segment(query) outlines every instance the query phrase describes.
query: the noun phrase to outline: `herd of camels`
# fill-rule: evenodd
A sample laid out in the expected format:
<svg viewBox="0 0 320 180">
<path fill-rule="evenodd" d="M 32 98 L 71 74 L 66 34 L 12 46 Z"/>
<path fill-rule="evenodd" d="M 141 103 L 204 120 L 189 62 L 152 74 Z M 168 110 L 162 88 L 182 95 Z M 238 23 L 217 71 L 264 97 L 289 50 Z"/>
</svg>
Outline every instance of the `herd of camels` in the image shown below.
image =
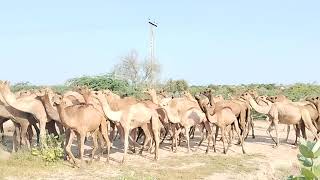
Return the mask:
<svg viewBox="0 0 320 180">
<path fill-rule="evenodd" d="M 320 97 L 308 97 L 305 101 L 293 102 L 283 95 L 271 96 L 259 96 L 255 90 L 248 90 L 239 96 L 226 100 L 221 96 L 214 96 L 210 88 L 193 96 L 187 91 L 181 93 L 181 97 L 170 97 L 164 90 L 145 89 L 144 93 L 148 94 L 151 100 L 139 100 L 133 97 L 121 97 L 109 90 L 94 91 L 84 86 L 76 86 L 72 91 L 68 91 L 63 94 L 59 94 L 48 88 L 36 90 L 22 91 L 15 93 L 11 92 L 9 82 L 0 80 L 0 128 L 1 138 L 3 138 L 3 122 L 10 120 L 14 123 L 13 144 L 13 153 L 23 146 L 30 149 L 35 131 L 36 132 L 37 142 L 40 146 L 45 137 L 47 132 L 57 135 L 65 134 L 65 141 L 64 146 L 66 157 L 72 163 L 76 165 L 82 164 L 84 153 L 84 144 L 89 134 L 92 138 L 93 146 L 91 158 L 93 160 L 97 150 L 101 149 L 99 156 L 106 150 L 107 161 L 109 161 L 110 149 L 115 138 L 119 134 L 124 146 L 124 152 L 122 162 L 126 161 L 129 144 L 135 152 L 136 147 L 140 147 L 140 154 L 144 151 L 154 152 L 156 161 L 159 157 L 159 146 L 166 137 L 170 135 L 172 151 L 177 151 L 177 147 L 184 136 L 186 140 L 188 153 L 190 149 L 190 137 L 194 136 L 195 129 L 199 130 L 201 137 L 198 147 L 207 139 L 206 153 L 213 146 L 214 151 L 219 132 L 221 136 L 220 140 L 223 144 L 223 152 L 227 153 L 236 132 L 238 138 L 238 143 L 242 148 L 242 152 L 246 154 L 244 143 L 251 129 L 254 139 L 254 122 L 251 113 L 253 109 L 259 113 L 267 115 L 270 125 L 267 132 L 275 143 L 275 147 L 279 146 L 278 124 L 287 124 L 289 130 L 290 124 L 294 126 L 296 134 L 296 144 L 301 132 L 303 138 L 307 138 L 305 128 L 307 128 L 318 141 L 320 129 L 319 119 L 320 107 Z M 71 145 L 76 135 L 80 159 L 75 158 L 71 150 Z M 270 134 L 274 129 L 276 134 L 275 138 Z"/>
</svg>

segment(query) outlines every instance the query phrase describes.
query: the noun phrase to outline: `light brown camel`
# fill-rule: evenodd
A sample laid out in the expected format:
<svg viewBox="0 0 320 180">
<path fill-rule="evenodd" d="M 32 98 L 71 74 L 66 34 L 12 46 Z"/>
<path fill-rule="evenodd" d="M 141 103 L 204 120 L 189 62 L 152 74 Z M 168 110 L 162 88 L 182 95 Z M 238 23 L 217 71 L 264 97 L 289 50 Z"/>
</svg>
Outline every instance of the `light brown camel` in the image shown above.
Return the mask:
<svg viewBox="0 0 320 180">
<path fill-rule="evenodd" d="M 11 107 L 7 106 L 0 105 L 0 115 L 1 119 L 8 119 L 12 120 L 13 124 L 14 124 L 15 128 L 13 136 L 13 145 L 12 152 L 16 152 L 19 148 L 22 144 L 22 146 L 26 145 L 29 150 L 30 150 L 31 143 L 33 134 L 31 126 L 32 125 L 34 126 L 36 131 L 39 132 L 39 130 L 37 126 L 36 125 L 36 121 L 31 114 L 25 113 L 17 110 Z M 37 132 L 37 137 L 39 140 L 39 135 Z"/>
<path fill-rule="evenodd" d="M 209 145 L 212 138 L 212 131 L 210 125 L 196 100 L 190 100 L 187 98 L 176 98 L 170 99 L 170 97 L 167 101 L 167 99 L 162 99 L 160 106 L 164 108 L 167 112 L 168 118 L 171 123 L 178 124 L 184 128 L 187 140 L 188 148 L 188 153 L 190 150 L 190 144 L 189 135 L 190 127 L 196 125 L 201 124 L 205 127 L 209 134 L 210 139 L 209 137 L 208 146 L 206 152 L 210 151 L 209 150 Z M 180 134 L 181 128 L 175 129 L 177 128 L 173 128 L 173 133 L 174 135 L 172 145 L 172 150 L 176 151 L 177 147 L 177 143 L 178 135 Z"/>
<path fill-rule="evenodd" d="M 93 140 L 94 146 L 92 151 L 92 155 L 91 159 L 93 159 L 96 151 L 98 147 L 97 137 L 97 133 L 99 129 L 107 143 L 108 152 L 107 157 L 107 161 L 109 160 L 110 146 L 110 142 L 107 133 L 107 127 L 106 120 L 103 115 L 95 108 L 91 105 L 75 105 L 66 107 L 66 103 L 61 95 L 56 95 L 52 97 L 52 101 L 57 108 L 61 122 L 67 128 L 71 130 L 69 140 L 65 147 L 65 149 L 74 164 L 77 164 L 76 160 L 71 151 L 71 147 L 73 138 L 75 133 L 80 141 L 80 155 L 81 165 L 83 161 L 84 147 L 84 142 L 87 131 L 88 132 L 92 133 Z"/>
<path fill-rule="evenodd" d="M 45 138 L 45 133 L 46 124 L 48 121 L 47 115 L 44 107 L 41 101 L 31 97 L 24 97 L 17 99 L 10 89 L 9 84 L 6 80 L 6 82 L 0 82 L 0 92 L 3 98 L 8 105 L 18 110 L 28 113 L 32 114 L 37 121 L 39 122 L 40 130 L 40 144 Z"/>
<path fill-rule="evenodd" d="M 294 102 L 287 98 L 286 96 L 282 95 L 278 95 L 276 96 L 269 96 L 268 101 L 269 99 L 272 103 L 277 102 L 291 103 L 295 105 L 302 107 L 300 108 L 305 108 L 309 113 L 312 120 L 313 124 L 317 129 L 318 133 L 320 131 L 319 120 L 319 114 L 317 108 L 315 104 L 309 101 L 304 101 Z M 299 123 L 301 124 L 295 128 L 298 128 L 298 131 L 302 131 L 303 138 L 307 138 L 305 130 L 305 126 L 303 123 Z M 288 125 L 287 130 L 287 141 L 288 139 L 288 138 L 290 130 L 290 125 Z M 297 138 L 296 136 L 296 140 L 295 144 L 297 144 Z"/>
<path fill-rule="evenodd" d="M 309 112 L 305 108 L 301 108 L 301 107 L 290 103 L 276 102 L 271 105 L 271 107 L 262 106 L 258 105 L 251 95 L 248 93 L 244 93 L 241 97 L 246 100 L 248 100 L 251 106 L 258 112 L 262 112 L 268 115 L 271 121 L 271 123 L 267 131 L 270 136 L 275 143 L 276 143 L 276 147 L 279 145 L 278 126 L 279 123 L 286 124 L 292 124 L 296 125 L 300 123 L 301 119 L 303 121 L 306 126 L 317 139 L 318 139 L 317 132 L 316 128 L 313 125 Z M 271 134 L 271 133 L 273 129 L 273 126 L 276 132 L 276 141 Z"/>
<path fill-rule="evenodd" d="M 210 101 L 210 105 L 213 106 L 215 106 L 214 110 L 219 110 L 224 108 L 227 107 L 231 108 L 232 112 L 234 113 L 237 118 L 240 125 L 241 133 L 241 135 L 245 135 L 246 138 L 248 130 L 250 124 L 253 125 L 253 122 L 251 122 L 251 113 L 249 104 L 246 103 L 237 99 L 235 100 L 218 100 L 218 101 L 213 98 L 213 94 L 211 89 L 206 89 L 202 94 L 208 97 Z M 254 131 L 253 133 L 253 138 L 254 136 Z M 217 138 L 217 133 L 216 136 Z"/>
<path fill-rule="evenodd" d="M 238 121 L 236 117 L 232 111 L 232 109 L 228 107 L 222 108 L 215 110 L 213 106 L 206 105 L 204 108 L 205 108 L 205 112 L 206 116 L 209 121 L 217 126 L 221 129 L 221 134 L 223 142 L 224 151 L 222 151 L 226 154 L 228 150 L 228 149 L 231 145 L 231 139 L 228 141 L 229 143 L 226 149 L 226 146 L 225 148 L 226 140 L 226 132 L 225 132 L 227 127 L 233 125 L 234 123 L 235 127 L 235 130 L 239 138 L 242 149 L 243 154 L 245 154 L 244 146 L 243 142 L 243 138 L 240 134 L 239 130 L 239 126 Z M 215 149 L 216 139 L 215 137 L 214 144 L 214 151 Z"/>
<path fill-rule="evenodd" d="M 152 129 L 153 137 L 155 141 L 155 159 L 156 161 L 159 157 L 159 120 L 157 112 L 153 109 L 149 108 L 143 103 L 138 103 L 131 105 L 126 108 L 119 111 L 113 111 L 109 105 L 109 104 L 104 93 L 100 91 L 92 91 L 92 94 L 98 99 L 102 106 L 104 112 L 108 119 L 112 121 L 119 122 L 123 128 L 124 132 L 124 153 L 122 163 L 124 163 L 126 159 L 127 152 L 129 143 L 129 135 L 131 130 L 138 127 L 142 127 L 144 124 L 148 124 L 150 129 Z"/>
</svg>

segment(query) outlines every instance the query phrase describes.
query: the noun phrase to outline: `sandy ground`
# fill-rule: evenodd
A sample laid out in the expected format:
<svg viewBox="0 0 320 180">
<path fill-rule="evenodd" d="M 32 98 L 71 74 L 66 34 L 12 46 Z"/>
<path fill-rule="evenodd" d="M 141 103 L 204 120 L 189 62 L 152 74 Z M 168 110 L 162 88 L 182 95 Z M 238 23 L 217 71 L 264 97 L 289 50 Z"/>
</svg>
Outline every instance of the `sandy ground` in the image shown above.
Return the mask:
<svg viewBox="0 0 320 180">
<path fill-rule="evenodd" d="M 279 179 L 277 174 L 286 172 L 283 171 L 288 171 L 287 173 L 293 173 L 298 171 L 298 163 L 297 158 L 298 148 L 292 145 L 295 138 L 295 133 L 291 129 L 289 143 L 284 142 L 286 134 L 286 125 L 280 125 L 279 132 L 280 130 L 281 144 L 277 149 L 273 147 L 274 144 L 266 132 L 269 123 L 265 121 L 255 121 L 255 130 L 256 138 L 252 140 L 251 133 L 245 143 L 245 147 L 247 154 L 251 154 L 257 157 L 250 161 L 251 165 L 255 170 L 255 171 L 248 173 L 240 173 L 225 171 L 227 172 L 216 172 L 204 177 L 199 178 L 202 179 Z M 178 148 L 178 152 L 176 153 L 171 152 L 169 141 L 165 141 L 161 146 L 160 153 L 160 159 L 171 159 L 184 156 L 191 156 L 199 154 L 204 154 L 205 152 L 207 142 L 203 143 L 199 150 L 187 153 L 186 144 L 181 142 L 181 147 Z M 136 167 L 140 164 L 145 164 L 147 163 L 154 164 L 153 155 L 146 152 L 142 156 L 137 154 L 129 153 L 127 165 Z M 222 142 L 217 142 L 217 153 L 214 153 L 212 149 L 208 156 L 218 156 L 234 157 L 243 156 L 240 146 L 235 145 L 236 141 L 235 141 L 229 150 L 227 155 L 222 155 Z M 123 146 L 121 142 L 117 140 L 112 148 L 110 165 L 107 167 L 114 166 L 119 166 L 119 163 L 122 158 Z M 75 176 L 72 176 L 72 171 L 58 174 L 48 174 L 42 177 L 45 179 L 75 179 Z M 77 172 L 77 179 L 89 179 L 87 178 L 99 179 L 98 171 L 94 171 L 95 173 L 84 171 L 81 173 Z M 12 134 L 11 123 L 7 122 L 5 125 L 5 134 L 7 135 L 6 144 L 10 147 L 10 137 Z M 176 169 L 183 168 L 193 168 L 193 166 L 205 166 L 205 163 L 199 162 L 195 162 L 191 164 L 181 164 L 177 165 Z M 103 173 L 108 173 L 108 177 L 117 177 L 121 172 L 114 168 L 108 168 L 108 172 Z M 196 149 L 199 138 L 199 133 L 196 133 L 196 137 L 191 140 L 191 148 Z M 6 158 L 9 156 L 9 152 L 0 152 L 0 158 Z M 91 146 L 86 146 L 86 155 L 91 151 Z M 74 147 L 75 154 L 77 152 L 76 147 Z M 103 157 L 101 160 L 104 161 Z"/>
</svg>

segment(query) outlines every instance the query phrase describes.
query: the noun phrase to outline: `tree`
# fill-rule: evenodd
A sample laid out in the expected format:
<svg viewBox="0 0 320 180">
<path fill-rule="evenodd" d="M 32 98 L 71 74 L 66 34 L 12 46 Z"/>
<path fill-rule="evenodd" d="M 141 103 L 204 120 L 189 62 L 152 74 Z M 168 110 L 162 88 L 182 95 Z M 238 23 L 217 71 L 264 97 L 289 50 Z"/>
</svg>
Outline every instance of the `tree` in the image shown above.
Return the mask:
<svg viewBox="0 0 320 180">
<path fill-rule="evenodd" d="M 143 84 L 149 84 L 158 78 L 161 72 L 161 68 L 160 64 L 156 61 L 151 61 L 147 59 L 143 61 L 139 60 L 138 54 L 135 50 L 131 50 L 127 55 L 121 58 L 119 63 L 115 65 L 112 72 L 115 76 L 125 80 L 127 80 L 135 86 Z"/>
<path fill-rule="evenodd" d="M 167 91 L 175 93 L 176 92 L 181 92 L 189 89 L 187 88 L 189 87 L 187 81 L 183 80 L 173 80 L 171 79 L 166 83 L 165 88 Z"/>
</svg>

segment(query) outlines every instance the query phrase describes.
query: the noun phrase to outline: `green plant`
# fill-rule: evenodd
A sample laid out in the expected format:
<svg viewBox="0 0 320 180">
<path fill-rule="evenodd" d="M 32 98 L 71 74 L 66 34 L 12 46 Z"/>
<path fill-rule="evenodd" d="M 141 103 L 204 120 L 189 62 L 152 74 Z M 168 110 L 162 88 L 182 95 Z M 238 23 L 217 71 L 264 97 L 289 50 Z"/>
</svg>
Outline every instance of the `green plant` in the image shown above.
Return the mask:
<svg viewBox="0 0 320 180">
<path fill-rule="evenodd" d="M 55 162 L 59 160 L 63 157 L 64 153 L 64 151 L 62 147 L 64 137 L 58 137 L 51 134 L 52 135 L 47 135 L 45 141 L 41 147 L 33 148 L 31 152 L 32 154 L 32 155 L 41 157 L 45 162 Z"/>
<path fill-rule="evenodd" d="M 291 180 L 298 180 L 302 179 L 309 180 L 314 180 L 314 179 L 318 180 L 320 177 L 320 141 L 315 142 L 307 141 L 302 140 L 300 144 L 299 145 L 299 149 L 300 153 L 297 155 L 298 159 L 301 163 L 301 174 L 297 176 L 289 176 L 288 179 Z"/>
</svg>

